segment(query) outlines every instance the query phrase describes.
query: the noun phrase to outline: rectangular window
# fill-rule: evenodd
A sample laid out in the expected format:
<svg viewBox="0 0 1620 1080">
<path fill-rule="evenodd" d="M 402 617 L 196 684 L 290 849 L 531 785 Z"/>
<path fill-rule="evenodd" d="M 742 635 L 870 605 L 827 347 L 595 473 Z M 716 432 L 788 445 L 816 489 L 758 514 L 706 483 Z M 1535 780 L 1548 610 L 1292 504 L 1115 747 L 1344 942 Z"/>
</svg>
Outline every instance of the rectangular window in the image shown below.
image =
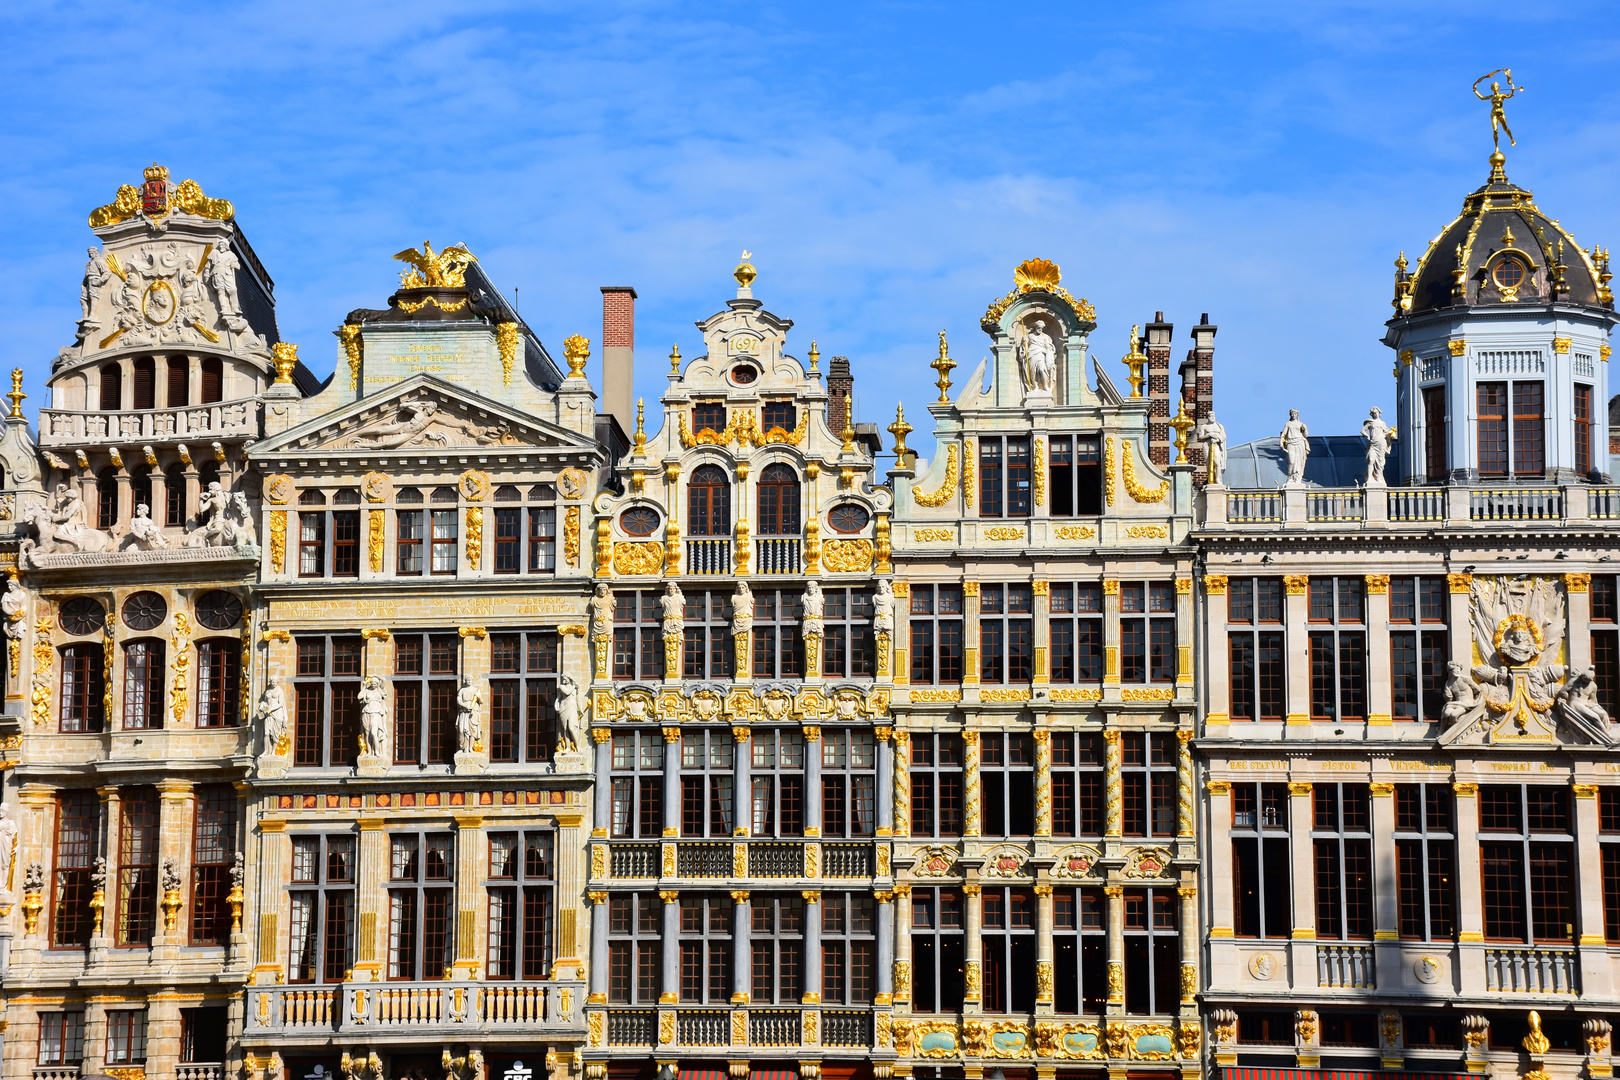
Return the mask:
<svg viewBox="0 0 1620 1080">
<path fill-rule="evenodd" d="M 1059 837 L 1102 837 L 1104 823 L 1103 802 L 1104 762 L 1102 736 L 1098 733 L 1053 732 L 1051 736 L 1052 756 L 1052 833 Z"/>
<path fill-rule="evenodd" d="M 981 682 L 993 684 L 1030 682 L 1033 672 L 1033 620 L 1027 616 L 1032 610 L 1032 587 L 1028 584 L 982 584 L 980 599 L 980 628 Z"/>
<path fill-rule="evenodd" d="M 242 643 L 234 639 L 215 639 L 198 643 L 197 709 L 196 722 L 200 728 L 236 726 L 241 718 L 241 675 Z"/>
<path fill-rule="evenodd" d="M 1173 889 L 1126 889 L 1123 897 L 1124 969 L 1125 1012 L 1134 1015 L 1171 1015 L 1177 1010 L 1181 998 L 1179 986 L 1180 950 L 1179 901 Z"/>
<path fill-rule="evenodd" d="M 1074 583 L 1051 583 L 1049 590 L 1049 677 L 1054 684 L 1099 683 L 1103 673 L 1103 636 L 1102 619 L 1096 615 L 1103 609 L 1100 582 Z"/>
<path fill-rule="evenodd" d="M 322 577 L 325 573 L 326 511 L 309 512 L 299 512 L 299 574 L 304 577 Z"/>
<path fill-rule="evenodd" d="M 734 830 L 734 765 L 735 743 L 729 728 L 702 729 L 683 730 L 680 744 L 681 836 L 698 838 L 731 838 Z"/>
<path fill-rule="evenodd" d="M 960 735 L 917 733 L 910 739 L 912 791 L 911 812 L 911 831 L 913 836 L 949 838 L 962 836 L 964 803 L 963 747 Z"/>
<path fill-rule="evenodd" d="M 1482 785 L 1479 792 L 1480 830 L 1492 834 L 1481 846 L 1485 938 L 1517 942 L 1571 942 L 1576 934 L 1574 903 L 1574 856 L 1567 788 L 1544 785 Z"/>
<path fill-rule="evenodd" d="M 1513 470 L 1516 475 L 1541 475 L 1544 470 L 1544 439 L 1543 384 L 1539 382 L 1513 382 Z"/>
<path fill-rule="evenodd" d="M 360 675 L 364 644 L 359 636 L 300 636 L 296 638 L 297 669 L 293 684 L 295 704 L 294 766 L 353 766 L 358 753 Z"/>
<path fill-rule="evenodd" d="M 1034 740 L 1029 734 L 986 733 L 981 734 L 980 767 L 984 836 L 1026 837 L 1033 835 L 1035 807 Z"/>
<path fill-rule="evenodd" d="M 147 1013 L 145 1009 L 119 1009 L 106 1012 L 107 1031 L 105 1060 L 108 1065 L 138 1065 L 146 1063 L 147 1023 Z"/>
<path fill-rule="evenodd" d="M 822 964 L 823 978 L 821 994 L 824 1002 L 837 1004 L 870 1005 L 874 999 L 876 955 L 874 907 L 872 898 L 868 895 L 827 892 L 823 894 L 821 914 Z"/>
<path fill-rule="evenodd" d="M 730 1002 L 732 979 L 732 941 L 734 933 L 735 907 L 730 897 L 720 893 L 684 895 L 679 898 L 680 937 L 680 1002 L 722 1004 Z"/>
<path fill-rule="evenodd" d="M 488 973 L 491 979 L 541 980 L 548 976 L 553 958 L 554 915 L 555 835 L 548 831 L 496 833 L 489 834 L 489 942 Z"/>
<path fill-rule="evenodd" d="M 59 702 L 59 730 L 64 733 L 100 733 L 105 723 L 105 679 L 103 646 L 99 644 L 80 643 L 63 647 L 60 651 L 61 671 Z"/>
<path fill-rule="evenodd" d="M 1233 881 L 1235 893 L 1235 933 L 1242 937 L 1288 938 L 1291 931 L 1290 919 L 1291 903 L 1287 788 L 1285 784 L 1233 784 L 1231 792 L 1233 811 Z"/>
<path fill-rule="evenodd" d="M 458 528 L 458 512 L 453 509 L 433 509 L 431 513 L 431 573 L 437 575 L 449 575 L 456 573 L 457 565 L 459 533 Z"/>
<path fill-rule="evenodd" d="M 529 507 L 528 514 L 529 527 L 528 536 L 528 568 L 530 572 L 555 573 L 556 547 L 556 508 L 552 506 Z M 549 491 L 551 485 L 541 485 Z M 550 492 L 552 498 L 555 492 Z"/>
<path fill-rule="evenodd" d="M 78 1066 L 83 1060 L 84 1024 L 85 1012 L 81 1009 L 58 1012 L 42 1012 L 38 1013 L 39 1025 L 39 1039 L 37 1064 L 43 1066 Z"/>
<path fill-rule="evenodd" d="M 727 590 L 692 590 L 685 594 L 684 624 L 681 660 L 683 676 L 688 679 L 731 679 L 735 665 L 735 649 L 730 627 L 732 617 L 731 592 Z M 626 628 L 626 654 L 633 647 L 628 640 L 635 635 Z M 616 646 L 615 677 L 622 677 L 617 661 L 619 654 Z"/>
<path fill-rule="evenodd" d="M 1592 386 L 1577 383 L 1574 387 L 1574 417 L 1575 471 L 1583 478 L 1592 472 L 1592 443 L 1591 439 L 1592 419 Z"/>
<path fill-rule="evenodd" d="M 1101 513 L 1102 501 L 1101 441 L 1094 437 L 1052 436 L 1049 442 L 1050 465 L 1051 513 L 1053 517 L 1089 516 Z"/>
<path fill-rule="evenodd" d="M 754 592 L 754 616 L 752 636 L 752 670 L 754 678 L 803 678 L 804 655 L 800 629 L 803 619 L 803 595 L 795 591 L 760 589 Z"/>
<path fill-rule="evenodd" d="M 116 944 L 122 947 L 150 946 L 154 932 L 158 895 L 158 802 L 156 789 L 142 787 L 124 789 L 120 807 L 118 866 L 118 906 Z"/>
<path fill-rule="evenodd" d="M 1446 389 L 1443 385 L 1422 390 L 1425 424 L 1425 465 L 1426 479 L 1433 481 L 1444 481 L 1448 474 L 1447 424 L 1446 411 Z"/>
<path fill-rule="evenodd" d="M 208 785 L 197 790 L 193 823 L 192 856 L 191 945 L 224 945 L 229 939 L 231 916 L 227 899 L 231 886 L 231 874 L 237 851 L 237 796 L 231 785 Z"/>
<path fill-rule="evenodd" d="M 1371 821 L 1368 784 L 1317 783 L 1313 791 L 1313 843 L 1315 866 L 1316 925 L 1318 938 L 1330 940 L 1371 940 L 1373 935 Z"/>
<path fill-rule="evenodd" d="M 957 1013 L 962 1007 L 964 992 L 966 911 L 962 894 L 958 890 L 949 888 L 914 888 L 911 894 L 911 935 L 913 966 L 913 992 L 912 1011 L 918 1013 Z"/>
<path fill-rule="evenodd" d="M 97 852 L 97 837 L 99 830 L 99 802 L 94 791 L 62 792 L 58 799 L 51 929 L 51 947 L 56 948 L 82 948 L 88 945 L 92 923 L 89 904 L 92 894 L 90 875 Z"/>
<path fill-rule="evenodd" d="M 491 762 L 551 762 L 560 733 L 558 729 L 555 708 L 559 650 L 559 638 L 555 630 L 495 634 L 490 637 L 489 724 L 489 749 Z"/>
<path fill-rule="evenodd" d="M 942 684 L 959 683 L 962 679 L 963 665 L 963 593 L 961 585 L 912 585 L 910 600 L 911 683 Z"/>
<path fill-rule="evenodd" d="M 1395 830 L 1399 932 L 1404 939 L 1446 941 L 1453 937 L 1456 927 L 1456 882 L 1455 809 L 1453 793 L 1443 784 L 1418 785 L 1397 785 Z"/>
<path fill-rule="evenodd" d="M 661 956 L 662 902 L 656 893 L 615 893 L 610 896 L 608 907 L 609 946 L 608 965 L 608 1001 L 617 1004 L 655 1004 L 660 996 Z"/>
<path fill-rule="evenodd" d="M 824 632 L 821 661 L 823 677 L 840 678 L 872 677 L 875 673 L 875 636 L 872 628 L 874 592 L 858 589 L 827 588 L 823 590 L 824 604 Z"/>
<path fill-rule="evenodd" d="M 166 671 L 164 660 L 164 642 L 159 639 L 140 639 L 124 644 L 124 659 L 123 728 L 128 729 L 163 728 L 163 682 Z"/>
<path fill-rule="evenodd" d="M 514 507 L 495 508 L 495 536 L 493 572 L 499 574 L 516 574 L 521 568 L 521 527 L 522 509 Z"/>
<path fill-rule="evenodd" d="M 650 731 L 615 733 L 611 745 L 611 836 L 618 838 L 655 838 L 662 835 L 662 779 L 666 747 L 660 731 L 655 729 Z"/>
<path fill-rule="evenodd" d="M 293 837 L 293 863 L 289 889 L 289 982 L 339 982 L 345 979 L 353 961 L 355 863 L 353 837 L 345 835 L 305 835 Z"/>
<path fill-rule="evenodd" d="M 980 490 L 980 517 L 1002 517 L 1004 508 L 1004 477 L 1002 455 L 1002 439 L 998 437 L 992 438 L 987 437 L 980 440 L 979 470 Z"/>
<path fill-rule="evenodd" d="M 1053 893 L 1054 1011 L 1059 1014 L 1103 1014 L 1108 1000 L 1107 977 L 1107 903 L 1102 889 L 1079 889 L 1057 888 Z"/>
<path fill-rule="evenodd" d="M 804 829 L 806 742 L 799 729 L 766 729 L 754 728 L 747 746 L 751 756 L 751 837 L 802 837 Z M 829 730 L 824 735 L 829 738 L 842 738 L 845 732 Z M 837 776 L 836 781 L 842 785 L 846 779 Z M 815 743 L 810 743 L 810 751 L 815 752 Z"/>
<path fill-rule="evenodd" d="M 1479 383 L 1476 388 L 1477 414 L 1477 467 L 1481 476 L 1504 476 L 1508 474 L 1508 439 L 1507 384 L 1499 382 Z"/>
<path fill-rule="evenodd" d="M 358 511 L 333 511 L 332 516 L 332 577 L 356 577 L 359 571 L 360 515 Z"/>
<path fill-rule="evenodd" d="M 750 1001 L 761 1004 L 799 1005 L 804 994 L 805 957 L 804 953 L 805 903 L 801 895 L 794 893 L 776 894 L 755 892 L 751 899 Z M 826 997 L 824 992 L 824 999 L 830 1002 L 842 999 Z"/>
<path fill-rule="evenodd" d="M 990 887 L 984 889 L 980 898 L 981 912 L 982 1005 L 986 1013 L 1014 1012 L 1025 1013 L 1034 1011 L 1036 993 L 1035 964 L 1036 944 L 1034 918 L 1035 898 L 1030 890 L 1020 888 Z"/>
<path fill-rule="evenodd" d="M 388 887 L 388 978 L 396 980 L 439 980 L 454 958 L 450 933 L 455 859 L 455 836 L 441 833 L 390 834 L 390 873 Z"/>
</svg>

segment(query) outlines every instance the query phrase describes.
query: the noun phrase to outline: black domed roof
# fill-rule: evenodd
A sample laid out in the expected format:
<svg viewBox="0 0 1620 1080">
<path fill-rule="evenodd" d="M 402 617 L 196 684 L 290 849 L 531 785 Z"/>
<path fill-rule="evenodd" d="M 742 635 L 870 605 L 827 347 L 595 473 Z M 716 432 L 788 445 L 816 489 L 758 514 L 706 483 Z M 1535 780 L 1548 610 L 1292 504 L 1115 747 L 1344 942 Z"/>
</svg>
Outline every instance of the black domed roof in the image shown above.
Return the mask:
<svg viewBox="0 0 1620 1080">
<path fill-rule="evenodd" d="M 1607 250 L 1583 250 L 1569 233 L 1537 207 L 1530 192 L 1508 181 L 1502 168 L 1503 156 L 1493 153 L 1491 179 L 1466 197 L 1460 214 L 1430 245 L 1414 273 L 1407 274 L 1404 254 L 1397 262 L 1394 303 L 1397 318 L 1442 308 L 1557 302 L 1613 309 Z"/>
</svg>

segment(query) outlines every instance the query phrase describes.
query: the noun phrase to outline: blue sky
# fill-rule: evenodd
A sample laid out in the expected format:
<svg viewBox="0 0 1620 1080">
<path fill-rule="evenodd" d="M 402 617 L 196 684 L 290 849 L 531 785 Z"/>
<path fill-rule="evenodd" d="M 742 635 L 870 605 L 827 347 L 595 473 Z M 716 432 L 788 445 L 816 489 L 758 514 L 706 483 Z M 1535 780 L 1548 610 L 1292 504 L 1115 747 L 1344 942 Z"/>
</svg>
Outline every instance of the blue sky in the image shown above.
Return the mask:
<svg viewBox="0 0 1620 1080">
<path fill-rule="evenodd" d="M 240 222 L 276 282 L 280 329 L 318 373 L 333 368 L 336 327 L 351 308 L 381 305 L 398 280 L 391 253 L 424 240 L 467 242 L 556 355 L 567 333 L 600 337 L 600 284 L 638 288 L 637 393 L 657 398 L 672 341 L 689 357 L 702 350 L 694 323 L 724 306 L 740 249 L 754 252 L 756 297 L 795 323 L 789 349 L 851 356 L 861 419 L 888 424 L 898 399 L 924 420 L 937 330 L 948 329 L 954 356 L 970 371 L 986 345 L 977 320 L 1023 258 L 1050 257 L 1100 314 L 1092 348 L 1119 378 L 1130 325 L 1166 311 L 1178 360 L 1202 311 L 1217 323 L 1216 405 L 1235 442 L 1276 432 L 1292 406 L 1320 433 L 1354 431 L 1369 404 L 1392 404 L 1391 357 L 1380 343 L 1396 252 L 1416 258 L 1487 172 L 1488 110 L 1467 89 L 1476 76 L 1506 64 L 1529 90 L 1511 104 L 1508 172 L 1586 245 L 1620 239 L 1614 180 L 1620 160 L 1620 21 L 1612 4 L 1514 5 L 1504 17 L 1481 3 L 761 4 L 280 3 L 115 5 L 21 2 L 0 13 L 6 47 L 3 196 L 5 362 L 25 368 L 34 407 L 51 357 L 72 338 L 89 213 L 155 159 L 236 205 Z"/>
</svg>

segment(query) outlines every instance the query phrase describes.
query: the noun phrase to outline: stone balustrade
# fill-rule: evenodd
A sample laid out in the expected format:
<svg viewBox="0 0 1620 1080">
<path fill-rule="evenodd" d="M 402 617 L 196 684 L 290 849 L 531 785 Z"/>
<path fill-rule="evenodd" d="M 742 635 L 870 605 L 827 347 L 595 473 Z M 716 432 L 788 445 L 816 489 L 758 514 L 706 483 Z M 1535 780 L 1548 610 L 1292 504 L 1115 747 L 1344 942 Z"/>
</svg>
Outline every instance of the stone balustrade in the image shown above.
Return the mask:
<svg viewBox="0 0 1620 1080">
<path fill-rule="evenodd" d="M 1215 486 L 1205 489 L 1206 529 L 1229 529 L 1326 526 L 1338 529 L 1430 527 L 1436 524 L 1471 526 L 1528 525 L 1561 525 L 1620 519 L 1620 486 L 1544 485 L 1360 488 L 1324 488 L 1306 487 L 1263 490 L 1231 490 Z"/>
<path fill-rule="evenodd" d="M 512 982 L 445 980 L 414 982 L 352 982 L 326 987 L 273 986 L 248 988 L 246 1037 L 293 1037 L 330 1038 L 333 1033 L 354 1034 L 400 1031 L 462 1040 L 505 1033 L 532 1035 L 583 1035 L 583 1008 L 586 990 L 584 981 Z"/>
<path fill-rule="evenodd" d="M 39 419 L 39 442 L 42 447 L 151 444 L 256 436 L 259 404 L 254 397 L 186 407 L 120 412 L 41 409 Z"/>
</svg>

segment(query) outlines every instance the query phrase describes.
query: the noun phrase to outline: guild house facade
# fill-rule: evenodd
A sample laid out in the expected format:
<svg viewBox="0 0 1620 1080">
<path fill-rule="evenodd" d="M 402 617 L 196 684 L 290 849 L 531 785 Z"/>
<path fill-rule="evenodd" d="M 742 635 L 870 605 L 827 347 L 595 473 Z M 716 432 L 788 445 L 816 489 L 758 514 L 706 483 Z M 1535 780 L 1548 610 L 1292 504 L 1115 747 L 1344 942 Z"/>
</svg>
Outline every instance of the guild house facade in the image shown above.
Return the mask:
<svg viewBox="0 0 1620 1080">
<path fill-rule="evenodd" d="M 1415 268 L 1401 257 L 1387 332 L 1397 386 L 1357 435 L 1323 437 L 1294 415 L 1276 436 L 1230 448 L 1213 406 L 1215 325 L 1205 316 L 1178 339 L 1162 312 L 1096 346 L 1099 316 L 1047 259 L 1027 259 L 980 318 L 989 353 L 965 381 L 939 335 L 929 459 L 912 451 L 903 407 L 882 435 L 852 415 L 857 364 L 793 337 L 793 320 L 767 309 L 746 252 L 724 299 L 670 355 L 659 400 L 633 398 L 634 289 L 606 286 L 600 340 L 568 336 L 555 359 L 464 246 L 402 250 L 401 286 L 371 307 L 332 315 L 333 340 L 308 367 L 276 328 L 274 289 L 231 204 L 155 165 L 93 213 L 78 321 L 31 424 L 19 369 L 0 436 L 5 711 L 0 717 L 0 1075 L 38 1080 L 882 1080 L 1152 1080 L 1170 1075 L 1327 1080 L 1374 1070 L 1561 1080 L 1608 1077 L 1620 990 L 1620 783 L 1614 782 L 1620 629 L 1606 402 L 1613 306 L 1606 251 L 1584 248 L 1508 177 L 1501 154 Z"/>
</svg>

